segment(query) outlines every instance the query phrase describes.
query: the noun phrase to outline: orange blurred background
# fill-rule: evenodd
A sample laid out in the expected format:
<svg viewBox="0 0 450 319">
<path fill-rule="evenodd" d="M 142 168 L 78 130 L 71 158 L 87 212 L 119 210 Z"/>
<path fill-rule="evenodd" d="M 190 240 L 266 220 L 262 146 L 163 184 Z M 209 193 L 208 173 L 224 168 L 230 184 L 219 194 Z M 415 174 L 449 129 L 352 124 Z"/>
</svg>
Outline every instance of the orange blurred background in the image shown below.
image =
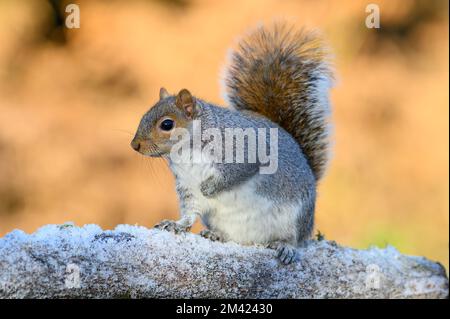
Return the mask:
<svg viewBox="0 0 450 319">
<path fill-rule="evenodd" d="M 227 51 L 241 34 L 261 22 L 284 18 L 296 25 L 320 29 L 333 49 L 338 80 L 332 92 L 333 116 L 335 127 L 333 158 L 328 173 L 319 186 L 316 227 L 326 238 L 359 248 L 392 244 L 405 254 L 422 255 L 441 262 L 448 268 L 449 238 L 448 140 L 449 84 L 448 1 L 375 1 L 380 5 L 381 29 L 365 28 L 367 1 L 269 1 L 251 0 L 208 1 L 204 0 L 140 1 L 52 1 L 31 1 L 0 0 L 0 236 L 18 227 L 30 233 L 45 224 L 72 221 L 79 225 L 95 223 L 109 229 L 120 223 L 138 224 L 150 227 L 162 218 L 176 218 L 178 210 L 172 177 L 163 160 L 144 158 L 130 148 L 129 143 L 142 115 L 157 99 L 159 87 L 164 86 L 173 93 L 186 86 L 195 94 L 214 103 L 223 104 L 219 88 L 219 74 L 224 64 Z M 63 28 L 65 16 L 64 9 L 67 3 L 79 3 L 81 14 L 81 29 Z"/>
</svg>

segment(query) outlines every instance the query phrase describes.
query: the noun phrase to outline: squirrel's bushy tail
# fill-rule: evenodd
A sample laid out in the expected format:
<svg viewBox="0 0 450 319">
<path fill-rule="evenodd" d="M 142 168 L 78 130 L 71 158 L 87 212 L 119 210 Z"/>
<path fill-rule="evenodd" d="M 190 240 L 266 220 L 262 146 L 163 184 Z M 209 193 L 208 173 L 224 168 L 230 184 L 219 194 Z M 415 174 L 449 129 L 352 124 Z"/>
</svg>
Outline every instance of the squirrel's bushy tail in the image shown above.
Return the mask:
<svg viewBox="0 0 450 319">
<path fill-rule="evenodd" d="M 239 42 L 238 49 L 231 54 L 231 61 L 225 77 L 226 91 L 226 96 L 231 106 L 238 110 L 249 110 L 261 114 L 277 123 L 291 134 L 299 143 L 317 180 L 322 176 L 327 163 L 329 147 L 328 136 L 329 132 L 327 119 L 329 112 L 328 92 L 331 86 L 333 75 L 328 63 L 329 55 L 321 39 L 314 33 L 299 31 L 295 31 L 284 24 L 278 24 L 268 28 L 261 27 Z"/>
</svg>

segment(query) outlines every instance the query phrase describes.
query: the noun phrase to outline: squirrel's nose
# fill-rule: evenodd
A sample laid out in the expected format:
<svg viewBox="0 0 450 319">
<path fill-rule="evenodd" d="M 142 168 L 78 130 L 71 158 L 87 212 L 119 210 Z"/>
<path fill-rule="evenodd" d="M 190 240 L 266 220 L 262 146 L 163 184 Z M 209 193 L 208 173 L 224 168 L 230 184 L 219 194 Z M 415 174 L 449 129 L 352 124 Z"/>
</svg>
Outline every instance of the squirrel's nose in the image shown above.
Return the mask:
<svg viewBox="0 0 450 319">
<path fill-rule="evenodd" d="M 139 151 L 141 146 L 140 142 L 139 142 L 134 139 L 131 142 L 131 146 L 135 151 Z"/>
</svg>

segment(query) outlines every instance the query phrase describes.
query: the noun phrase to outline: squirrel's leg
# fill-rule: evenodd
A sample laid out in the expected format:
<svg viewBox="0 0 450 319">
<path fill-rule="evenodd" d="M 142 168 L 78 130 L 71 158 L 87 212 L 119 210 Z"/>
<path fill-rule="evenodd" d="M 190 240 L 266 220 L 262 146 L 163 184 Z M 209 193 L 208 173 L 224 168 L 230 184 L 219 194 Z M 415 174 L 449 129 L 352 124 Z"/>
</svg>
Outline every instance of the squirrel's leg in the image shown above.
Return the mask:
<svg viewBox="0 0 450 319">
<path fill-rule="evenodd" d="M 297 252 L 296 247 L 291 244 L 290 244 L 285 241 L 276 241 L 267 245 L 268 248 L 273 249 L 276 251 L 276 255 L 279 260 L 284 264 L 289 264 L 296 260 L 297 256 Z"/>
<path fill-rule="evenodd" d="M 196 206 L 196 202 L 194 198 L 190 192 L 185 188 L 178 184 L 177 185 L 176 190 L 179 198 L 181 217 L 178 221 L 170 220 L 164 220 L 154 226 L 156 228 L 169 231 L 176 233 L 179 233 L 189 231 L 199 215 L 200 215 L 200 210 Z"/>
</svg>

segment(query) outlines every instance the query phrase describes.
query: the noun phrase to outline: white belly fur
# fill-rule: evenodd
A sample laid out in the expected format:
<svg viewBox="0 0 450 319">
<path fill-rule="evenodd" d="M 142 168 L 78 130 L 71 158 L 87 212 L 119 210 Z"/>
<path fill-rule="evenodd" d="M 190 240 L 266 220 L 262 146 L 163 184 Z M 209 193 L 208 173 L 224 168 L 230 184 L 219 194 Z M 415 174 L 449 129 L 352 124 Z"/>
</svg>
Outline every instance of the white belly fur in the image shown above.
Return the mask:
<svg viewBox="0 0 450 319">
<path fill-rule="evenodd" d="M 211 198 L 204 197 L 200 190 L 200 183 L 208 177 L 216 173 L 215 168 L 210 164 L 178 164 L 171 168 L 176 171 L 179 183 L 190 191 L 193 195 L 198 211 L 208 219 L 208 223 L 213 230 L 217 231 L 228 240 L 247 245 L 254 244 L 265 244 L 277 240 L 287 240 L 295 244 L 297 237 L 296 223 L 301 213 L 301 204 L 276 204 L 270 200 L 255 193 L 256 185 L 259 178 L 264 178 L 264 175 L 256 175 L 242 184 L 235 187 L 230 191 L 225 191 Z"/>
</svg>

